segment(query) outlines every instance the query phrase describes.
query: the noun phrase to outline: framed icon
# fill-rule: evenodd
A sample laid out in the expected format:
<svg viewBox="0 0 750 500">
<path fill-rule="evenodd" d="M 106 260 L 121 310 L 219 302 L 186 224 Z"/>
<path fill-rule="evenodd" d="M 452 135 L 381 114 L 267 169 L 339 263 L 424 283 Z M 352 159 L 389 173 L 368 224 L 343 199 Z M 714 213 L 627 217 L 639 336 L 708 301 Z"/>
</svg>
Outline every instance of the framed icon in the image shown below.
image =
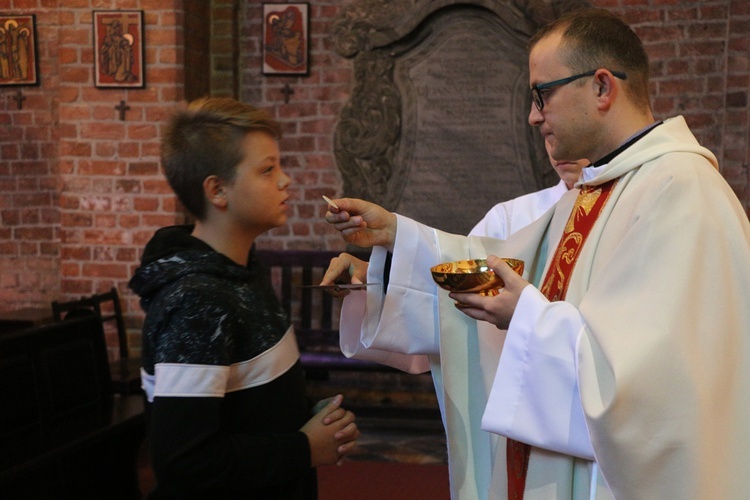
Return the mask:
<svg viewBox="0 0 750 500">
<path fill-rule="evenodd" d="M 39 83 L 36 41 L 35 16 L 31 15 L 0 15 L 0 85 L 4 86 L 25 85 L 35 85 Z"/>
<path fill-rule="evenodd" d="M 263 74 L 270 75 L 299 75 L 303 76 L 309 74 L 309 3 L 263 3 L 263 69 Z"/>
<path fill-rule="evenodd" d="M 144 64 L 143 11 L 131 11 L 118 10 L 114 11 L 93 11 L 94 39 L 95 87 L 134 88 L 140 88 L 145 86 Z"/>
</svg>

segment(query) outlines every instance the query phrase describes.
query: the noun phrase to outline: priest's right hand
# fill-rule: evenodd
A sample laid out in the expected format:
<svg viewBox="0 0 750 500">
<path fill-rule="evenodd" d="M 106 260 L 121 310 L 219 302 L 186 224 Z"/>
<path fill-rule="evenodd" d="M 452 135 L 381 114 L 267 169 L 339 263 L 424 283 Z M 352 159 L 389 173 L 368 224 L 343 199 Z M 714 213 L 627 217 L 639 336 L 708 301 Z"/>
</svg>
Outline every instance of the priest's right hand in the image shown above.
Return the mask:
<svg viewBox="0 0 750 500">
<path fill-rule="evenodd" d="M 393 251 L 393 245 L 395 241 L 397 221 L 395 214 L 389 212 L 379 205 L 355 198 L 342 198 L 333 200 L 338 208 L 329 205 L 326 215 L 326 221 L 334 226 L 348 243 L 365 248 L 376 246 L 383 246 L 389 251 Z"/>
</svg>

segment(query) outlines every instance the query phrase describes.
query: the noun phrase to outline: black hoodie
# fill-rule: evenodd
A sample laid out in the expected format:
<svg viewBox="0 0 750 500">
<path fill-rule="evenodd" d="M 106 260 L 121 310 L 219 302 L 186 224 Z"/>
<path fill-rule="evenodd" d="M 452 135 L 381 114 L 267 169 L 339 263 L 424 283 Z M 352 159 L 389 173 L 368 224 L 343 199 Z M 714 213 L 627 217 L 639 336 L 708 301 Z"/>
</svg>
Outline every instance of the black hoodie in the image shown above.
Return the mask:
<svg viewBox="0 0 750 500">
<path fill-rule="evenodd" d="M 316 498 L 315 470 L 311 469 L 309 443 L 300 429 L 310 417 L 303 372 L 296 351 L 296 344 L 290 343 L 290 324 L 271 287 L 267 271 L 250 255 L 248 267 L 242 267 L 191 235 L 192 226 L 174 226 L 159 230 L 145 248 L 142 264 L 130 281 L 130 286 L 141 298 L 141 304 L 146 314 L 142 336 L 144 387 L 150 403 L 150 438 L 157 485 L 150 498 L 248 498 L 277 499 Z M 252 363 L 260 357 L 271 358 L 280 350 L 286 355 L 270 377 L 250 379 Z"/>
</svg>

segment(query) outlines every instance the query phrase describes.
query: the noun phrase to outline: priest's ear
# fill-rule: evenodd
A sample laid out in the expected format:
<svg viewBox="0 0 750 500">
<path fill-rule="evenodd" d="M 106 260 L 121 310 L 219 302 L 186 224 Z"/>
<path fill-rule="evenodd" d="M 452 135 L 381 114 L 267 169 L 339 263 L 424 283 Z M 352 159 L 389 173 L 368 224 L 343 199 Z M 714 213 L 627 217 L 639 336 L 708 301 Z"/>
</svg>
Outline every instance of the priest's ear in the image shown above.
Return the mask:
<svg viewBox="0 0 750 500">
<path fill-rule="evenodd" d="M 226 209 L 228 202 L 226 196 L 226 192 L 223 181 L 217 175 L 212 175 L 203 180 L 203 187 L 204 195 L 208 203 L 218 209 Z"/>
<path fill-rule="evenodd" d="M 618 94 L 620 89 L 619 85 L 616 81 L 616 77 L 607 69 L 598 69 L 594 76 L 594 85 L 596 86 L 597 96 L 597 104 L 600 109 L 608 109 Z"/>
</svg>

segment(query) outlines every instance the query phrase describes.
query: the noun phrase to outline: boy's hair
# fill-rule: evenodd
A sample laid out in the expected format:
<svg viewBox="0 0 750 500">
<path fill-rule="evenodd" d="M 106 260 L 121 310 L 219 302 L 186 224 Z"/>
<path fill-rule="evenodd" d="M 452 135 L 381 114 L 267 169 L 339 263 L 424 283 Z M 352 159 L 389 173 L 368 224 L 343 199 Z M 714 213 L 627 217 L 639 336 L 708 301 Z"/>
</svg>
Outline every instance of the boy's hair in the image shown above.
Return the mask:
<svg viewBox="0 0 750 500">
<path fill-rule="evenodd" d="M 168 123 L 161 142 L 161 159 L 168 182 L 182 204 L 198 221 L 206 217 L 207 206 L 202 184 L 206 178 L 214 175 L 231 185 L 236 175 L 236 167 L 243 159 L 242 141 L 248 133 L 257 131 L 266 133 L 278 140 L 281 136 L 281 126 L 264 111 L 231 98 L 203 97 L 190 103 L 186 109 L 175 114 Z"/>
<path fill-rule="evenodd" d="M 649 60 L 641 40 L 629 26 L 618 16 L 604 9 L 585 8 L 571 11 L 542 28 L 531 38 L 529 48 L 532 49 L 540 40 L 553 33 L 560 32 L 563 38 L 562 46 L 566 48 L 563 62 L 576 74 L 602 68 L 626 73 L 627 77 L 625 89 L 634 103 L 650 109 L 649 94 Z"/>
</svg>

